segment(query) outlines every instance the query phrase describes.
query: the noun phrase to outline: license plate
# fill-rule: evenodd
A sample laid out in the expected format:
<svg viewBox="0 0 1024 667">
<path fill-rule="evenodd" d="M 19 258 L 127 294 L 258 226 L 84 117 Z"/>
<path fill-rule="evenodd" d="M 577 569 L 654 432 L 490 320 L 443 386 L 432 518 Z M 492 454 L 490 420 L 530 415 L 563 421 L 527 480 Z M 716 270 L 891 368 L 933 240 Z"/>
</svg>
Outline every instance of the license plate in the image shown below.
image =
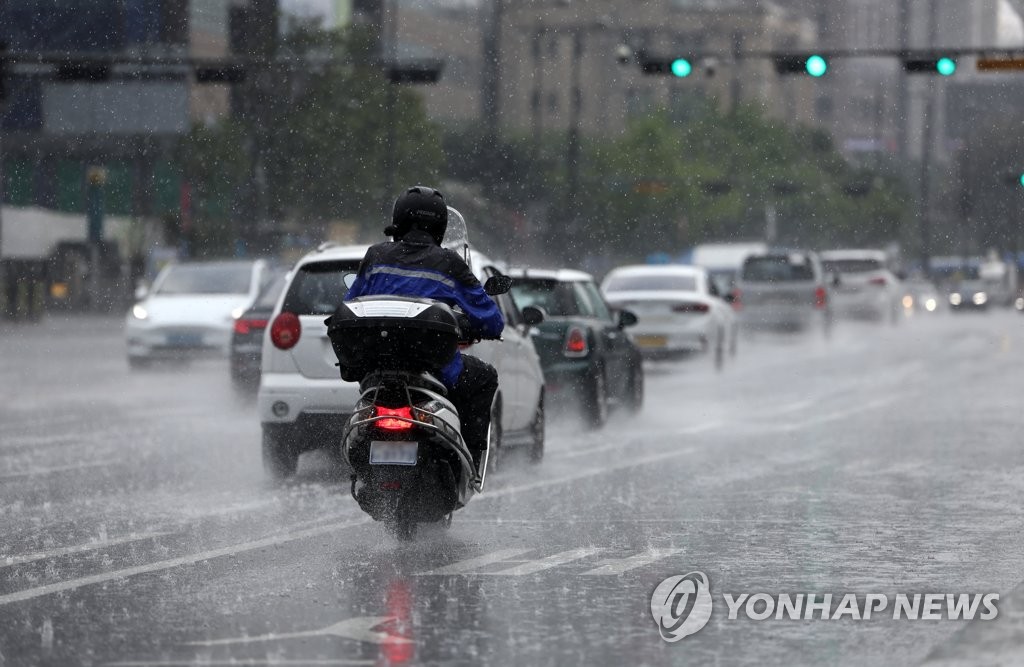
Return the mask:
<svg viewBox="0 0 1024 667">
<path fill-rule="evenodd" d="M 652 348 L 661 348 L 666 346 L 667 342 L 667 336 L 647 335 L 639 335 L 635 337 L 635 342 L 639 347 Z"/>
<path fill-rule="evenodd" d="M 203 339 L 201 334 L 169 334 L 167 337 L 167 345 L 171 347 L 200 347 L 203 343 Z"/>
<path fill-rule="evenodd" d="M 376 465 L 403 465 L 412 466 L 417 464 L 418 442 L 371 441 L 370 450 L 370 463 Z"/>
</svg>

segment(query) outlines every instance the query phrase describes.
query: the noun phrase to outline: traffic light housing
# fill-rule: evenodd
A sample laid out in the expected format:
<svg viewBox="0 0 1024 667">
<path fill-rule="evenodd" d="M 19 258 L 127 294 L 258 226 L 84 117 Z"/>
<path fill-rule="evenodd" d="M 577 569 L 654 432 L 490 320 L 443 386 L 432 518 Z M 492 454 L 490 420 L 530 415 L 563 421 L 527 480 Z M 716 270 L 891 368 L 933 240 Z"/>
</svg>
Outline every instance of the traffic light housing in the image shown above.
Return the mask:
<svg viewBox="0 0 1024 667">
<path fill-rule="evenodd" d="M 424 60 L 420 61 L 389 63 L 385 65 L 385 73 L 389 81 L 394 83 L 434 84 L 440 79 L 444 66 L 444 62 L 439 60 Z"/>
<path fill-rule="evenodd" d="M 955 58 L 948 56 L 936 56 L 932 57 L 919 58 L 903 57 L 903 68 L 907 73 L 918 74 L 937 74 L 943 76 L 951 76 L 957 71 L 957 62 Z"/>
<path fill-rule="evenodd" d="M 783 54 L 773 57 L 776 72 L 781 75 L 804 74 L 817 78 L 825 75 L 829 67 L 827 57 L 816 54 Z"/>
<path fill-rule="evenodd" d="M 639 59 L 642 73 L 646 75 L 662 75 L 666 76 L 671 75 L 681 79 L 690 76 L 693 71 L 693 59 L 689 57 L 661 58 L 653 58 L 641 53 Z"/>
</svg>

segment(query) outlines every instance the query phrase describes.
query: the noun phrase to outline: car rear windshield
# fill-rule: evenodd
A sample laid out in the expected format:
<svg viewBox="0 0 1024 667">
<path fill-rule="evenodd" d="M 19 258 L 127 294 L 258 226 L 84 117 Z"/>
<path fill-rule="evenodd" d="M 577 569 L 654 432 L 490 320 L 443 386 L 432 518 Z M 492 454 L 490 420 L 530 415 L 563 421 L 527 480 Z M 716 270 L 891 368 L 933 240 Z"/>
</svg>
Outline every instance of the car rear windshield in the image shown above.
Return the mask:
<svg viewBox="0 0 1024 667">
<path fill-rule="evenodd" d="M 687 291 L 697 291 L 696 277 L 690 275 L 668 274 L 650 274 L 646 275 L 612 275 L 604 288 L 606 292 L 662 290 Z"/>
<path fill-rule="evenodd" d="M 282 310 L 300 315 L 332 315 L 342 302 L 348 290 L 344 281 L 346 276 L 357 272 L 361 260 L 326 261 L 306 264 L 298 269 L 288 289 Z"/>
<path fill-rule="evenodd" d="M 826 272 L 851 273 L 865 273 L 879 270 L 883 268 L 881 262 L 875 259 L 845 259 L 843 260 L 825 260 L 822 262 L 823 268 Z"/>
<path fill-rule="evenodd" d="M 814 280 L 814 273 L 812 263 L 804 256 L 771 256 L 749 257 L 744 262 L 742 273 L 742 280 L 750 282 L 773 282 L 806 281 Z"/>
<path fill-rule="evenodd" d="M 253 276 L 253 265 L 249 263 L 210 263 L 208 264 L 181 264 L 171 267 L 156 291 L 157 294 L 171 295 L 190 294 L 249 294 Z"/>
<path fill-rule="evenodd" d="M 544 309 L 545 313 L 553 317 L 579 316 L 582 312 L 571 284 L 548 279 L 515 279 L 511 292 L 516 305 L 521 309 L 530 306 L 536 306 Z"/>
</svg>

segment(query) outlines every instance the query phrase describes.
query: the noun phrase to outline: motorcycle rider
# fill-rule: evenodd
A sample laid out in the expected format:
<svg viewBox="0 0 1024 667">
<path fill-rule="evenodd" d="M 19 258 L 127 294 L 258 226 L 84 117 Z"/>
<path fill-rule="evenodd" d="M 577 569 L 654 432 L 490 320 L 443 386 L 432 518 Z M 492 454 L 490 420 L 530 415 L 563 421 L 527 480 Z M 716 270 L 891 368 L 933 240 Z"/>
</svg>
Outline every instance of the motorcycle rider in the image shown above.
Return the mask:
<svg viewBox="0 0 1024 667">
<path fill-rule="evenodd" d="M 503 331 L 504 319 L 495 301 L 487 294 L 464 260 L 454 251 L 441 247 L 448 222 L 448 209 L 442 194 L 437 190 L 423 186 L 414 186 L 402 193 L 395 201 L 391 224 L 383 232 L 395 240 L 374 245 L 367 250 L 345 300 L 372 295 L 389 295 L 430 298 L 462 309 L 471 326 L 467 336 L 472 339 L 498 339 Z M 486 449 L 491 407 L 499 382 L 494 367 L 475 357 L 457 352 L 452 360 L 442 369 L 440 378 L 448 390 L 448 397 L 459 413 L 462 435 L 473 456 L 479 476 L 482 454 Z"/>
</svg>

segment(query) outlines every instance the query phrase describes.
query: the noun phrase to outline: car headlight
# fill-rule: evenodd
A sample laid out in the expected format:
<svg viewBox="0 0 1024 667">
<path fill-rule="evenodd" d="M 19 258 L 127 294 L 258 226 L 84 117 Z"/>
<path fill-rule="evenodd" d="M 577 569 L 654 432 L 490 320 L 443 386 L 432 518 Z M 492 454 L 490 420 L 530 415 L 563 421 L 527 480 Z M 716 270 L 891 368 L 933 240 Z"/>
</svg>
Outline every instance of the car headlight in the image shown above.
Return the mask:
<svg viewBox="0 0 1024 667">
<path fill-rule="evenodd" d="M 956 306 L 960 305 L 962 301 L 962 296 L 958 293 L 954 293 L 949 296 L 949 300 L 952 305 Z"/>
<path fill-rule="evenodd" d="M 136 319 L 141 320 L 145 320 L 149 317 L 148 313 L 144 307 L 138 304 L 136 304 L 132 309 L 132 314 Z"/>
<path fill-rule="evenodd" d="M 936 299 L 932 298 L 928 298 L 925 302 L 925 309 L 930 312 L 935 311 L 937 307 L 937 303 Z"/>
<path fill-rule="evenodd" d="M 909 295 L 905 295 L 902 300 L 902 304 L 905 309 L 909 309 L 913 308 L 914 302 L 913 296 Z"/>
<path fill-rule="evenodd" d="M 1024 297 L 1018 297 L 1015 301 L 1015 308 L 1020 311 L 1024 311 Z"/>
<path fill-rule="evenodd" d="M 978 292 L 973 295 L 972 300 L 975 305 L 984 305 L 987 301 L 987 294 L 983 292 Z"/>
</svg>

